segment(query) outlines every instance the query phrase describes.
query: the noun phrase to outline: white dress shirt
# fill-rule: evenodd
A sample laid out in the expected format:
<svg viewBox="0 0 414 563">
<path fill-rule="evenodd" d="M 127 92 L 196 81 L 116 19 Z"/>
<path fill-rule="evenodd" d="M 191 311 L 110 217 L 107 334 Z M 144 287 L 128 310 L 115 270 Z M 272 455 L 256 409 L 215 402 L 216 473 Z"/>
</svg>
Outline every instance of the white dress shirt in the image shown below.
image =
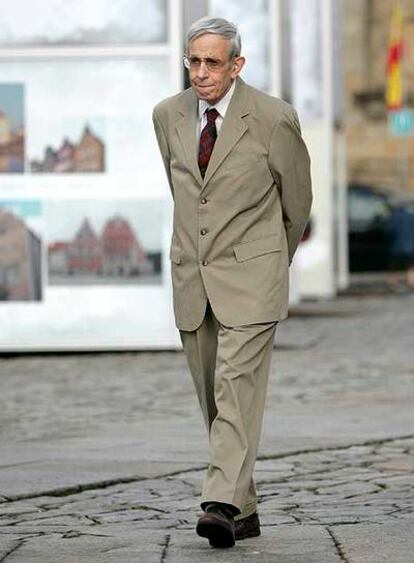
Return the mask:
<svg viewBox="0 0 414 563">
<path fill-rule="evenodd" d="M 223 98 L 218 102 L 214 105 L 210 105 L 207 101 L 203 100 L 199 100 L 198 105 L 199 116 L 197 124 L 197 141 L 200 138 L 201 132 L 207 123 L 206 110 L 214 108 L 218 111 L 219 114 L 215 122 L 217 133 L 218 135 L 233 94 L 234 93 L 236 81 L 234 79 L 229 90 Z"/>
</svg>

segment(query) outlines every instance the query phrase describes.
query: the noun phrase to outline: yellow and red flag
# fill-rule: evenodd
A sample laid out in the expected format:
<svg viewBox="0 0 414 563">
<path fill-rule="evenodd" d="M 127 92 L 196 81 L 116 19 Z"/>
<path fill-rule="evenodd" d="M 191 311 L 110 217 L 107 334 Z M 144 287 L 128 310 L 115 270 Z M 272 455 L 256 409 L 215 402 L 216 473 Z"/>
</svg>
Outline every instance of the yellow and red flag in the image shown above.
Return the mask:
<svg viewBox="0 0 414 563">
<path fill-rule="evenodd" d="M 399 3 L 395 3 L 392 15 L 388 50 L 387 67 L 387 77 L 386 100 L 387 109 L 391 111 L 399 109 L 403 106 L 402 67 L 403 49 L 403 15 Z"/>
<path fill-rule="evenodd" d="M 400 109 L 403 105 L 402 67 L 403 49 L 403 14 L 399 3 L 395 3 L 392 15 L 388 50 L 387 67 L 387 77 L 386 100 L 387 109 L 391 111 Z"/>
</svg>

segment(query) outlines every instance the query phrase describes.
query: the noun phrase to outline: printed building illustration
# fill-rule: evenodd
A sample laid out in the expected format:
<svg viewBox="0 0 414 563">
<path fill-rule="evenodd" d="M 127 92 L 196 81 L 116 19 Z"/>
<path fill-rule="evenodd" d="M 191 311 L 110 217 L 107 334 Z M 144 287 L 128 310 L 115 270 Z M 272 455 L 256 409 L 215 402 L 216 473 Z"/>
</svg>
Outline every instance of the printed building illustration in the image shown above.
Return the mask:
<svg viewBox="0 0 414 563">
<path fill-rule="evenodd" d="M 22 127 L 17 128 L 13 130 L 11 123 L 8 117 L 0 108 L 0 173 L 18 173 L 24 171 L 24 131 Z"/>
<path fill-rule="evenodd" d="M 10 212 L 0 208 L 0 301 L 34 301 L 41 300 L 42 296 L 41 271 L 41 241 L 25 224 L 22 220 Z"/>
<path fill-rule="evenodd" d="M 49 245 L 49 270 L 51 274 L 75 275 L 92 274 L 106 276 L 127 277 L 154 273 L 154 268 L 128 221 L 123 217 L 116 215 L 108 220 L 104 225 L 101 235 L 96 234 L 88 218 L 83 220 L 72 241 L 58 241 Z"/>
<path fill-rule="evenodd" d="M 92 131 L 90 127 L 86 125 L 80 140 L 78 144 L 72 143 L 69 139 L 65 138 L 59 148 L 55 150 L 52 146 L 48 146 L 45 150 L 43 161 L 31 160 L 31 171 L 35 173 L 96 173 L 105 171 L 105 148 L 104 144 Z"/>
</svg>

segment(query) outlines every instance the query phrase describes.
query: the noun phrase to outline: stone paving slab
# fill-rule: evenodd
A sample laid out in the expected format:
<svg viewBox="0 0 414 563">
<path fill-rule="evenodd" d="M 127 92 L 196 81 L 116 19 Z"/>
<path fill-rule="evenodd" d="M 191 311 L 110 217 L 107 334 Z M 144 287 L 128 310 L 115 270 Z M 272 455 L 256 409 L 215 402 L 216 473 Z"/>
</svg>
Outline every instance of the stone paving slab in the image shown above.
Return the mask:
<svg viewBox="0 0 414 563">
<path fill-rule="evenodd" d="M 7 558 L 7 563 L 15 563 L 19 562 L 30 563 L 119 563 L 126 562 L 159 563 L 165 548 L 166 536 L 164 532 L 155 530 L 149 530 L 143 531 L 131 526 L 116 529 L 116 535 L 112 529 L 104 529 L 94 533 L 90 531 L 61 534 L 52 534 L 25 539 L 15 540 L 13 544 L 9 544 L 9 554 Z M 5 560 L 4 556 L 1 560 Z"/>
<path fill-rule="evenodd" d="M 319 526 L 294 526 L 281 525 L 273 528 L 264 528 L 263 533 L 259 538 L 244 540 L 240 542 L 231 550 L 221 550 L 213 549 L 200 539 L 195 539 L 191 532 L 179 532 L 171 536 L 166 563 L 214 563 L 218 561 L 225 563 L 237 563 L 244 561 L 266 563 L 320 563 L 324 561 L 331 563 L 341 563 L 341 558 L 327 530 Z"/>
<path fill-rule="evenodd" d="M 0 468 L 0 496 L 10 499 L 16 499 L 39 495 L 45 492 L 58 492 L 62 494 L 82 488 L 86 489 L 106 486 L 112 483 L 119 483 L 166 475 L 188 469 L 200 467 L 200 463 L 176 463 L 172 461 L 159 462 L 147 461 L 139 461 L 127 464 L 113 460 L 98 463 L 86 460 L 81 461 L 71 459 L 63 461 L 58 460 L 47 462 L 34 462 L 30 464 Z"/>
<path fill-rule="evenodd" d="M 395 523 L 390 522 L 386 522 L 379 524 L 369 524 L 365 523 L 358 526 L 339 526 L 334 528 L 334 535 L 339 544 L 343 557 L 343 561 L 348 561 L 352 563 L 379 563 L 383 562 L 402 563 L 411 563 L 414 561 L 413 522 L 400 521 Z"/>
</svg>

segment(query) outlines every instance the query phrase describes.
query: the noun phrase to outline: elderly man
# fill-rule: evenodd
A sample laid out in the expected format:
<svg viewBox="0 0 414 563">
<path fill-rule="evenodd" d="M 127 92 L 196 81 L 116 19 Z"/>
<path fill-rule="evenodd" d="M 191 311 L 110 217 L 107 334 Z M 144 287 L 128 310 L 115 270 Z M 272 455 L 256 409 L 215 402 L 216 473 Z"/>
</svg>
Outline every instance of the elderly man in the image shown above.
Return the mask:
<svg viewBox="0 0 414 563">
<path fill-rule="evenodd" d="M 196 531 L 216 547 L 231 547 L 237 540 L 260 535 L 255 486 L 252 477 L 259 441 L 276 324 L 288 315 L 288 269 L 309 216 L 311 201 L 310 160 L 301 135 L 297 114 L 290 105 L 248 86 L 239 76 L 245 62 L 241 54 L 241 42 L 237 27 L 222 18 L 201 18 L 188 29 L 184 64 L 189 71 L 191 88 L 159 103 L 153 113 L 154 126 L 174 201 L 174 221 L 171 253 L 174 311 L 184 350 L 209 434 L 209 464 L 204 484 L 201 505 L 204 513 L 198 521 Z"/>
</svg>

